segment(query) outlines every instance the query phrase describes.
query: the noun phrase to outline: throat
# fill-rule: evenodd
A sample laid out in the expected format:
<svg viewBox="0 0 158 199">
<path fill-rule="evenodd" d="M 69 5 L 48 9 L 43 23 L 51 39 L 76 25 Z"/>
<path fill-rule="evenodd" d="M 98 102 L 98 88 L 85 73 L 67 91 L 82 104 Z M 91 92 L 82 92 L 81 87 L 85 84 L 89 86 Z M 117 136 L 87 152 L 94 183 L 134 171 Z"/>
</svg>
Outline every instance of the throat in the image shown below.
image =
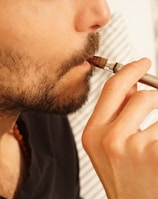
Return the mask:
<svg viewBox="0 0 158 199">
<path fill-rule="evenodd" d="M 16 194 L 21 187 L 23 182 L 25 179 L 27 175 L 28 169 L 28 159 L 26 159 L 26 157 L 28 158 L 28 155 L 26 155 L 26 149 L 27 151 L 23 137 L 20 133 L 17 126 L 15 126 L 12 132 L 7 133 L 2 136 L 0 144 L 0 196 L 3 196 L 4 198 L 11 199 L 15 198 Z"/>
<path fill-rule="evenodd" d="M 13 173 L 13 170 L 9 168 L 7 164 L 2 161 L 0 163 L 0 196 L 3 196 L 4 198 L 11 199 L 15 198 L 17 191 L 20 187 L 21 176 L 20 172 L 17 172 L 17 168 Z"/>
</svg>

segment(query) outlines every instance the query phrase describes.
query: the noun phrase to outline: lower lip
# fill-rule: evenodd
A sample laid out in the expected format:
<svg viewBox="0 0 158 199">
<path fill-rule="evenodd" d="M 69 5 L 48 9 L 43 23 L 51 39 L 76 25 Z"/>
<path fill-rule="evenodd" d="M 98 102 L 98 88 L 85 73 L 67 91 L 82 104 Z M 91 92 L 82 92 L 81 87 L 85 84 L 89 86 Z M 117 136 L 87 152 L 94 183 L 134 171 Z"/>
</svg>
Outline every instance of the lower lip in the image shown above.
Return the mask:
<svg viewBox="0 0 158 199">
<path fill-rule="evenodd" d="M 78 65 L 82 67 L 86 67 L 90 68 L 91 66 L 91 65 L 88 61 L 84 61 L 81 65 Z"/>
</svg>

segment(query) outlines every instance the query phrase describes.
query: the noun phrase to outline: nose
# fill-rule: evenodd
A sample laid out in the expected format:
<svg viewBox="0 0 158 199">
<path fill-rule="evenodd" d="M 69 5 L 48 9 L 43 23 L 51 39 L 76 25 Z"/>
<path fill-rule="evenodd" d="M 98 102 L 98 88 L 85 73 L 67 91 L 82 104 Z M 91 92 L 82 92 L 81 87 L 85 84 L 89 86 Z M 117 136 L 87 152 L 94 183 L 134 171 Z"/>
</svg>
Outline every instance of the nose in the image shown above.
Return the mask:
<svg viewBox="0 0 158 199">
<path fill-rule="evenodd" d="M 76 16 L 76 30 L 80 32 L 91 31 L 95 31 L 103 26 L 109 21 L 110 17 L 110 10 L 106 0 L 83 0 L 79 1 L 83 3 L 80 6 Z"/>
</svg>

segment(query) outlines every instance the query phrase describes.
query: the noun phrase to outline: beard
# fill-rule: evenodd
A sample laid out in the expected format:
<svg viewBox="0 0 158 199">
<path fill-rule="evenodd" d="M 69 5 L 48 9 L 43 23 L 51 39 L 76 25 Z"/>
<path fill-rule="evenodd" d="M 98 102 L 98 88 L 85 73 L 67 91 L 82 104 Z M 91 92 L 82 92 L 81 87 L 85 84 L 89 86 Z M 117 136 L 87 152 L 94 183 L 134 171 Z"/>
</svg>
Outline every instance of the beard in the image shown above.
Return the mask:
<svg viewBox="0 0 158 199">
<path fill-rule="evenodd" d="M 98 42 L 99 44 L 98 34 L 89 34 L 86 44 L 83 50 L 77 51 L 71 55 L 69 59 L 65 60 L 61 63 L 59 68 L 53 76 L 56 77 L 52 80 L 49 74 L 44 72 L 46 70 L 42 69 L 47 67 L 48 63 L 41 64 L 41 62 L 18 52 L 15 52 L 11 49 L 4 50 L 0 52 L 0 62 L 2 65 L 1 67 L 5 67 L 6 71 L 10 74 L 10 80 L 6 86 L 2 86 L 3 82 L 0 81 L 0 87 L 2 91 L 0 95 L 0 111 L 27 111 L 39 111 L 64 115 L 75 111 L 81 107 L 85 103 L 87 99 L 90 85 L 89 84 L 89 80 L 92 75 L 92 69 L 85 74 L 82 78 L 81 85 L 79 88 L 76 86 L 75 92 L 72 92 L 71 86 L 66 86 L 62 80 L 68 75 L 70 71 L 74 69 L 77 66 L 81 64 L 91 56 L 93 56 L 98 49 Z M 30 84 L 26 86 L 26 81 L 27 77 L 30 77 L 30 73 L 34 77 Z"/>
</svg>

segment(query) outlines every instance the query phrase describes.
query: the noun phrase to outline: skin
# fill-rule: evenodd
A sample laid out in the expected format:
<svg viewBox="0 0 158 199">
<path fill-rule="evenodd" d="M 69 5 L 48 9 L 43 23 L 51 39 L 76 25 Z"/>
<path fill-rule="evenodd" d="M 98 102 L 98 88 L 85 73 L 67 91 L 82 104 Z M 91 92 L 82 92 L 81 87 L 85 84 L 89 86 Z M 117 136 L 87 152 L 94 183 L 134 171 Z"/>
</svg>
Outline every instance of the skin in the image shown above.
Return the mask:
<svg viewBox="0 0 158 199">
<path fill-rule="evenodd" d="M 157 185 L 158 187 L 158 173 L 157 169 L 158 163 L 158 137 L 157 132 L 158 126 L 157 122 L 143 131 L 139 127 L 142 122 L 151 111 L 158 108 L 158 91 L 137 91 L 134 85 L 145 73 L 151 64 L 149 60 L 144 58 L 144 59 L 129 64 L 117 74 L 107 82 L 103 89 L 101 96 L 87 125 L 83 134 L 83 144 L 102 182 L 109 199 L 136 199 L 149 198 L 156 199 L 158 196 Z"/>
<path fill-rule="evenodd" d="M 98 41 L 97 30 L 108 22 L 110 15 L 107 3 L 103 0 L 86 0 L 88 1 L 63 0 L 59 1 L 55 0 L 18 0 L 14 1 L 8 0 L 2 0 L 0 7 L 0 92 L 0 177 L 0 195 L 8 199 L 16 197 L 16 191 L 21 187 L 21 177 L 24 170 L 23 158 L 17 142 L 12 134 L 12 129 L 21 111 L 28 110 L 36 110 L 54 113 L 63 114 L 74 111 L 80 107 L 85 102 L 89 88 L 89 78 L 92 72 L 92 68 L 86 60 L 95 53 L 98 47 Z"/>
<path fill-rule="evenodd" d="M 65 113 L 76 110 L 85 101 L 88 89 L 87 79 L 91 69 L 90 64 L 85 64 L 87 67 L 75 67 L 82 64 L 88 57 L 93 55 L 97 48 L 97 42 L 95 42 L 96 30 L 107 22 L 109 18 L 109 12 L 106 3 L 102 0 L 98 0 L 98 5 L 95 9 L 95 1 L 91 2 L 87 1 L 87 8 L 83 7 L 82 2 L 70 1 L 56 2 L 58 1 L 17 1 L 16 4 L 9 1 L 3 1 L 3 4 L 0 9 L 1 14 L 0 25 L 0 30 L 2 34 L 0 40 L 1 48 L 1 55 L 0 60 L 3 66 L 3 79 L 1 79 L 1 84 L 4 84 L 4 76 L 6 85 L 3 89 L 4 93 L 2 93 L 4 100 L 0 102 L 1 108 L 8 109 L 22 109 L 36 109 L 46 111 Z M 11 77 L 10 82 L 8 82 L 8 75 Z M 11 88 L 11 82 L 15 84 Z M 75 106 L 70 110 L 73 105 L 75 101 Z M 103 9 L 107 10 L 105 13 Z M 92 17 L 92 19 L 87 18 Z"/>
<path fill-rule="evenodd" d="M 110 17 L 109 10 L 105 0 L 85 0 L 87 1 L 63 0 L 59 1 L 55 0 L 15 0 L 14 2 L 10 0 L 1 0 L 0 13 L 0 96 L 0 194 L 9 199 L 14 198 L 16 191 L 21 185 L 21 175 L 24 169 L 22 162 L 22 158 L 18 144 L 12 135 L 12 128 L 18 116 L 22 110 L 37 110 L 64 114 L 68 112 L 75 111 L 85 101 L 88 90 L 88 80 L 91 67 L 88 63 L 84 62 L 89 56 L 93 55 L 96 48 L 96 30 L 107 23 Z M 136 199 L 149 198 L 156 199 L 158 195 L 157 186 L 158 188 L 157 168 L 158 164 L 157 141 L 157 132 L 158 124 L 156 123 L 141 132 L 139 125 L 151 110 L 157 108 L 158 104 L 158 91 L 137 91 L 135 84 L 145 73 L 148 69 L 151 62 L 147 59 L 143 59 L 129 64 L 106 83 L 95 109 L 87 125 L 83 134 L 83 144 L 94 166 L 107 193 L 109 199 Z M 138 110 L 136 115 L 133 110 Z"/>
</svg>

